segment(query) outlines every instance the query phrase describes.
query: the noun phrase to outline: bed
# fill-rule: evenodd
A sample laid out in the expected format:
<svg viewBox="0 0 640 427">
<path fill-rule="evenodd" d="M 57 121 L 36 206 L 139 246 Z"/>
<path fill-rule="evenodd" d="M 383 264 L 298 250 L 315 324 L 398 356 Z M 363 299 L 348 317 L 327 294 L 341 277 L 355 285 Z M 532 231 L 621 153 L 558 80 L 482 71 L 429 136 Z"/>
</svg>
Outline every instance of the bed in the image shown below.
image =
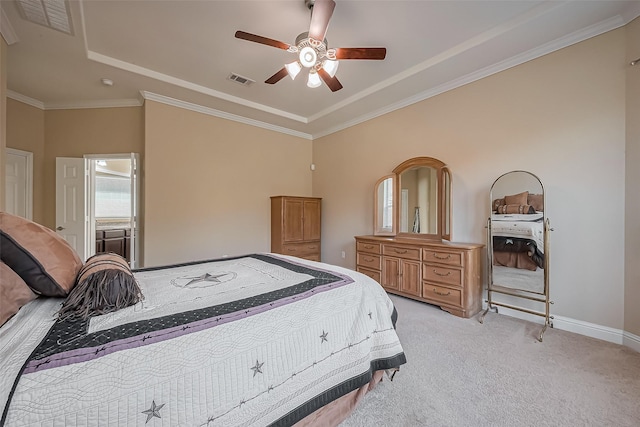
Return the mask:
<svg viewBox="0 0 640 427">
<path fill-rule="evenodd" d="M 391 374 L 407 361 L 395 330 L 396 310 L 381 285 L 361 273 L 331 265 L 267 252 L 243 256 L 143 269 L 131 272 L 144 297 L 133 305 L 90 317 L 59 318 L 65 298 L 41 296 L 25 304 L 0 329 L 0 400 L 3 410 L 0 425 L 121 425 L 242 426 L 338 425 L 360 397 L 382 377 L 382 371 Z M 3 235 L 3 263 L 7 237 Z"/>
<path fill-rule="evenodd" d="M 530 194 L 526 192 L 499 199 L 493 201 L 493 211 L 491 215 L 491 226 L 492 244 L 494 265 L 530 270 L 535 271 L 539 268 L 544 269 L 544 215 L 541 195 Z M 507 202 L 513 202 L 508 198 L 522 198 L 518 204 Z"/>
</svg>

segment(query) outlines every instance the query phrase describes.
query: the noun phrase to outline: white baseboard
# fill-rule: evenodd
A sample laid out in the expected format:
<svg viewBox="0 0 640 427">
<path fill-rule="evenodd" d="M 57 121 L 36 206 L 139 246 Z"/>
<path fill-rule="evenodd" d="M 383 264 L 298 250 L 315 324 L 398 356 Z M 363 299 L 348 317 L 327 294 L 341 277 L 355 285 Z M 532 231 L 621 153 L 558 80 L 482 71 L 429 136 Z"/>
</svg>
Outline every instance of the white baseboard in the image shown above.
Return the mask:
<svg viewBox="0 0 640 427">
<path fill-rule="evenodd" d="M 625 331 L 574 319 L 552 314 L 553 319 L 551 319 L 553 327 L 559 329 L 606 341 L 617 344 L 624 345 L 640 353 L 640 337 Z M 542 317 L 504 307 L 498 307 L 499 313 L 509 316 L 541 324 L 545 324 Z M 483 303 L 483 309 L 486 309 L 486 303 Z"/>
</svg>

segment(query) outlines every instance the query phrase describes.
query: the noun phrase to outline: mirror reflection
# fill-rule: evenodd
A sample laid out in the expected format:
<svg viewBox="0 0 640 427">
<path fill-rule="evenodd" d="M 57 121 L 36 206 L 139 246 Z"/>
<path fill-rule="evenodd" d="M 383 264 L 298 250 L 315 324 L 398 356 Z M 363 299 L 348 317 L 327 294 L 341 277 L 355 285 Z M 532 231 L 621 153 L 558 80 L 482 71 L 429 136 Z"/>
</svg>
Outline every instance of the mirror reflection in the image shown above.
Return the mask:
<svg viewBox="0 0 640 427">
<path fill-rule="evenodd" d="M 523 171 L 515 171 L 504 174 L 495 181 L 491 190 L 491 217 L 492 281 L 494 285 L 543 294 L 545 290 L 545 280 L 544 271 L 545 267 L 544 199 L 544 191 L 540 180 L 533 174 Z"/>
<path fill-rule="evenodd" d="M 430 167 L 416 167 L 403 172 L 400 176 L 400 232 L 405 233 L 437 234 L 438 207 L 437 198 L 437 170 Z"/>
</svg>

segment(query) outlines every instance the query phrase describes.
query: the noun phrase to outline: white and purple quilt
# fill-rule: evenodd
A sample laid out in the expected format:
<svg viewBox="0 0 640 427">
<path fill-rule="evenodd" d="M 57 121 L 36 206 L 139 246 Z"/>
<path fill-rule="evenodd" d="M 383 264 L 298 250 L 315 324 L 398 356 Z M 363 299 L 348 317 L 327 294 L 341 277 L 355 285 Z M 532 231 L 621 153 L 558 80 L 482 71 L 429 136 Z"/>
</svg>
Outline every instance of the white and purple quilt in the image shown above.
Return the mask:
<svg viewBox="0 0 640 427">
<path fill-rule="evenodd" d="M 139 304 L 85 321 L 54 322 L 61 300 L 41 297 L 26 306 L 0 329 L 0 408 L 4 408 L 0 425 L 21 426 L 153 425 L 158 426 L 289 426 L 335 399 L 369 382 L 374 370 L 398 368 L 406 359 L 394 328 L 396 312 L 383 287 L 363 274 L 331 265 L 275 254 L 257 254 L 134 271 L 145 298 Z"/>
</svg>

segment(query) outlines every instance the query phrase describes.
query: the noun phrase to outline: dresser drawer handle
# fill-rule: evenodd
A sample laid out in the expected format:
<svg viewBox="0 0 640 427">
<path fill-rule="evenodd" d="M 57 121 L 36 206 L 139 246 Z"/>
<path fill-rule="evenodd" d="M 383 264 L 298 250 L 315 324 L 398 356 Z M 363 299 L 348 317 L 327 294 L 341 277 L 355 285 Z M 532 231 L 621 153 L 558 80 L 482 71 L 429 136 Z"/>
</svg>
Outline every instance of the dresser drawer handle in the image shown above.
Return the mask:
<svg viewBox="0 0 640 427">
<path fill-rule="evenodd" d="M 407 250 L 402 250 L 394 249 L 394 252 L 399 254 L 403 254 L 407 253 Z"/>
<path fill-rule="evenodd" d="M 433 290 L 435 294 L 442 296 L 449 296 L 451 293 L 451 291 L 449 291 L 446 293 L 439 292 L 435 287 Z"/>
<path fill-rule="evenodd" d="M 296 252 L 296 249 L 294 248 L 288 248 L 286 249 L 290 252 Z"/>
<path fill-rule="evenodd" d="M 449 254 L 445 257 L 439 257 L 437 253 L 433 253 L 433 257 L 437 259 L 443 260 L 447 260 L 451 258 L 451 254 Z"/>
<path fill-rule="evenodd" d="M 367 249 L 372 249 L 375 247 L 372 245 L 364 245 L 364 248 Z"/>
<path fill-rule="evenodd" d="M 451 275 L 451 271 L 449 271 L 445 274 L 439 273 L 437 270 L 433 269 L 434 274 L 435 274 L 441 277 L 446 277 Z"/>
<path fill-rule="evenodd" d="M 373 258 L 369 258 L 363 257 L 363 260 L 367 262 L 373 262 L 374 260 Z"/>
<path fill-rule="evenodd" d="M 317 249 L 317 246 L 313 245 L 315 246 L 309 246 L 306 248 L 311 249 Z"/>
</svg>

